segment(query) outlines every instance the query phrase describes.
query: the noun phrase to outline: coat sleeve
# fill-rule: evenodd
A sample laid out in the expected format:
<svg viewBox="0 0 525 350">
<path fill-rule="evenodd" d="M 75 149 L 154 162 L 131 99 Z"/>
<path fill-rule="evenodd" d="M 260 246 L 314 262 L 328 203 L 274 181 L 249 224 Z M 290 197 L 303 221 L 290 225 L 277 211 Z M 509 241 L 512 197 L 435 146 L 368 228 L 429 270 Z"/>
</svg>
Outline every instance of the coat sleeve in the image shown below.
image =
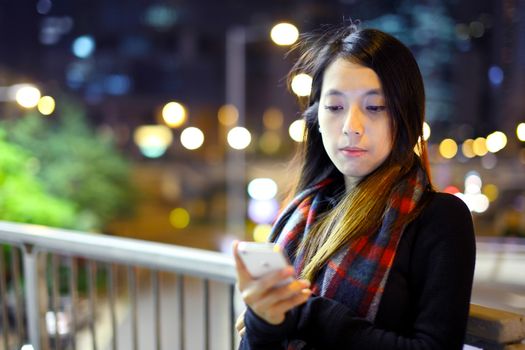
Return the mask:
<svg viewBox="0 0 525 350">
<path fill-rule="evenodd" d="M 418 233 L 412 250 L 411 265 L 411 274 L 415 281 L 415 289 L 410 291 L 414 310 L 414 321 L 408 334 L 402 334 L 379 328 L 364 319 L 355 317 L 345 306 L 333 300 L 320 297 L 313 297 L 301 308 L 297 310 L 299 314 L 296 336 L 317 349 L 352 349 L 369 350 L 373 349 L 412 350 L 449 350 L 462 349 L 466 330 L 475 260 L 475 242 L 471 215 L 465 205 L 454 196 L 444 196 L 438 201 L 439 206 L 432 205 L 432 211 L 426 210 L 426 218 Z"/>
</svg>

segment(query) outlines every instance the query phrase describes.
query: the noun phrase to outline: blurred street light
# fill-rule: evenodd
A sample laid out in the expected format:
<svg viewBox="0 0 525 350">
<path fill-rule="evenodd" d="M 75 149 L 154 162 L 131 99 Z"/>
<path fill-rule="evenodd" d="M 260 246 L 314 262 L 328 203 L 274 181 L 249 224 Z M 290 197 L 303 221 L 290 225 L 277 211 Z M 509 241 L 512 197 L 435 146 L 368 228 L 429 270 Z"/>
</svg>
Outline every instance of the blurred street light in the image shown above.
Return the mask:
<svg viewBox="0 0 525 350">
<path fill-rule="evenodd" d="M 228 143 L 231 148 L 238 150 L 242 150 L 246 148 L 251 142 L 251 133 L 246 128 L 242 127 L 235 127 L 228 132 L 227 139 Z"/>
<path fill-rule="evenodd" d="M 298 120 L 293 121 L 289 128 L 289 134 L 292 139 L 296 142 L 303 142 L 304 140 L 305 125 L 305 121 L 302 119 L 298 119 Z"/>
<path fill-rule="evenodd" d="M 461 148 L 462 150 L 463 155 L 467 158 L 473 158 L 477 155 L 474 152 L 473 148 L 474 140 L 472 139 L 468 139 L 464 141 Z"/>
<path fill-rule="evenodd" d="M 523 142 L 525 141 L 525 123 L 520 123 L 517 127 L 516 132 L 518 139 Z"/>
<path fill-rule="evenodd" d="M 15 91 L 14 93 L 16 102 L 21 106 L 25 108 L 32 108 L 36 107 L 41 97 L 41 93 L 39 89 L 32 85 L 16 85 L 11 88 Z"/>
<path fill-rule="evenodd" d="M 507 139 L 506 135 L 502 132 L 501 131 L 497 131 L 487 136 L 486 144 L 487 142 L 487 148 L 491 153 L 495 153 L 499 151 L 505 147 L 507 143 Z"/>
<path fill-rule="evenodd" d="M 481 157 L 487 154 L 488 150 L 487 147 L 487 143 L 486 139 L 482 137 L 479 137 L 475 139 L 473 143 L 473 150 L 476 155 Z"/>
<path fill-rule="evenodd" d="M 429 138 L 431 134 L 431 129 L 428 123 L 426 122 L 424 122 L 423 127 L 423 137 L 424 141 L 427 141 Z"/>
<path fill-rule="evenodd" d="M 136 129 L 134 135 L 134 140 L 143 155 L 150 158 L 157 158 L 163 155 L 168 147 L 171 145 L 173 138 L 171 130 L 167 127 L 162 125 L 144 125 L 146 126 L 141 126 Z"/>
<path fill-rule="evenodd" d="M 268 178 L 257 178 L 250 181 L 247 188 L 250 197 L 256 200 L 268 200 L 272 199 L 276 196 L 278 189 L 276 182 L 272 179 Z"/>
<path fill-rule="evenodd" d="M 270 35 L 274 43 L 281 46 L 286 46 L 294 44 L 297 40 L 299 36 L 299 31 L 295 25 L 288 23 L 279 23 L 272 28 Z"/>
<path fill-rule="evenodd" d="M 454 157 L 457 153 L 458 148 L 457 144 L 454 140 L 450 139 L 445 139 L 440 143 L 439 147 L 439 151 L 442 157 L 448 159 L 450 159 Z"/>
<path fill-rule="evenodd" d="M 309 96 L 311 92 L 312 83 L 312 79 L 309 75 L 304 73 L 301 73 L 293 77 L 291 84 L 292 91 L 298 96 L 302 97 L 307 96 Z"/>
<path fill-rule="evenodd" d="M 225 126 L 231 126 L 235 125 L 238 121 L 239 117 L 239 113 L 237 109 L 234 105 L 229 104 L 221 106 L 218 112 L 218 119 L 220 123 L 221 124 Z"/>
<path fill-rule="evenodd" d="M 39 99 L 37 107 L 40 113 L 46 116 L 47 116 L 53 113 L 55 109 L 55 101 L 53 97 L 49 96 L 44 96 Z"/>
<path fill-rule="evenodd" d="M 204 136 L 203 132 L 199 129 L 195 127 L 188 127 L 181 132 L 180 139 L 181 143 L 185 148 L 189 150 L 193 150 L 197 149 L 201 147 L 204 141 Z"/>
<path fill-rule="evenodd" d="M 177 102 L 169 102 L 163 107 L 162 112 L 162 116 L 164 121 L 169 127 L 174 128 L 180 127 L 186 121 L 187 117 L 187 113 L 185 107 L 181 104 Z"/>
</svg>

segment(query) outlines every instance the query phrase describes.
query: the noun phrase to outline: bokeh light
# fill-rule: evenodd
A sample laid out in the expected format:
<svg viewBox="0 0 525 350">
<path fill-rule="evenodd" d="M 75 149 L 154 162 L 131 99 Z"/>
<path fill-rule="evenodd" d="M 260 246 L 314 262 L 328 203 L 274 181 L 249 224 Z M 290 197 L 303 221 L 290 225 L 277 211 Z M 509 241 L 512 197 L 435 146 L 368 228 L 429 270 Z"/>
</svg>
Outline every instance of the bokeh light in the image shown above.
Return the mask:
<svg viewBox="0 0 525 350">
<path fill-rule="evenodd" d="M 199 129 L 195 127 L 188 127 L 181 132 L 180 139 L 181 143 L 186 149 L 193 150 L 197 149 L 201 147 L 204 141 L 204 136 L 203 132 Z"/>
<path fill-rule="evenodd" d="M 253 231 L 253 238 L 255 242 L 267 242 L 267 240 L 271 232 L 272 226 L 268 224 L 258 224 L 260 225 L 256 225 Z"/>
<path fill-rule="evenodd" d="M 491 66 L 489 69 L 488 73 L 489 81 L 494 85 L 501 85 L 504 79 L 504 74 L 502 68 L 498 66 Z"/>
<path fill-rule="evenodd" d="M 89 35 L 85 35 L 79 37 L 75 39 L 72 46 L 72 50 L 74 55 L 79 58 L 87 58 L 91 56 L 95 50 L 96 45 L 93 37 Z"/>
<path fill-rule="evenodd" d="M 460 192 L 462 192 L 455 186 L 451 185 L 444 188 L 443 192 L 451 194 L 456 194 Z"/>
<path fill-rule="evenodd" d="M 238 110 L 235 106 L 231 104 L 227 104 L 219 108 L 218 115 L 218 119 L 221 124 L 225 126 L 232 126 L 236 124 L 238 120 L 239 116 Z"/>
<path fill-rule="evenodd" d="M 288 23 L 279 23 L 272 28 L 270 34 L 272 41 L 278 45 L 283 46 L 291 45 L 295 43 L 299 36 L 299 31 L 295 25 Z"/>
<path fill-rule="evenodd" d="M 423 137 L 424 141 L 427 141 L 429 138 L 431 134 L 431 129 L 428 123 L 424 122 L 423 125 Z"/>
<path fill-rule="evenodd" d="M 47 116 L 53 113 L 55 109 L 55 101 L 53 97 L 49 96 L 44 96 L 39 99 L 38 103 L 37 108 L 41 114 Z"/>
<path fill-rule="evenodd" d="M 445 139 L 440 143 L 439 148 L 439 152 L 443 158 L 450 159 L 454 157 L 457 153 L 458 147 L 456 143 L 453 139 Z"/>
<path fill-rule="evenodd" d="M 487 196 L 483 194 L 480 193 L 473 196 L 472 201 L 472 203 L 473 211 L 477 213 L 482 213 L 486 211 L 489 208 L 490 202 Z"/>
<path fill-rule="evenodd" d="M 247 190 L 250 197 L 257 200 L 268 200 L 273 198 L 276 196 L 278 189 L 277 185 L 275 181 L 269 178 L 257 178 L 250 181 L 247 187 Z"/>
<path fill-rule="evenodd" d="M 298 119 L 291 124 L 289 128 L 289 134 L 292 139 L 296 142 L 303 142 L 304 140 L 305 126 L 306 128 L 305 121 L 302 119 Z"/>
<path fill-rule="evenodd" d="M 483 23 L 479 21 L 474 21 L 470 23 L 469 27 L 470 31 L 470 35 L 475 38 L 479 38 L 482 37 L 485 31 L 485 29 Z"/>
<path fill-rule="evenodd" d="M 134 140 L 143 155 L 149 158 L 157 158 L 163 155 L 171 144 L 173 139 L 172 131 L 168 127 L 161 125 L 145 125 L 137 128 L 134 133 Z"/>
<path fill-rule="evenodd" d="M 258 224 L 268 224 L 272 223 L 275 219 L 278 213 L 279 209 L 279 205 L 276 199 L 260 200 L 250 199 L 248 205 L 248 211 L 247 209 L 248 216 L 252 221 Z"/>
<path fill-rule="evenodd" d="M 486 143 L 486 139 L 482 137 L 479 137 L 475 139 L 473 143 L 473 152 L 478 156 L 483 156 L 487 154 L 488 152 L 487 146 Z"/>
<path fill-rule="evenodd" d="M 38 13 L 42 15 L 45 15 L 49 13 L 52 7 L 52 2 L 49 0 L 39 0 L 37 3 L 36 8 Z"/>
<path fill-rule="evenodd" d="M 265 131 L 259 139 L 259 146 L 262 151 L 266 154 L 273 154 L 277 152 L 281 146 L 282 140 L 281 142 L 281 137 L 278 132 L 272 131 Z"/>
<path fill-rule="evenodd" d="M 464 141 L 461 148 L 462 150 L 463 155 L 467 158 L 473 158 L 477 155 L 474 152 L 473 148 L 474 140 L 472 139 L 468 139 Z"/>
<path fill-rule="evenodd" d="M 30 85 L 21 85 L 16 88 L 15 97 L 16 102 L 21 106 L 25 108 L 34 108 L 38 103 L 41 97 L 41 93 L 39 89 L 34 86 Z"/>
<path fill-rule="evenodd" d="M 487 136 L 487 142 L 486 140 L 488 152 L 489 151 L 495 153 L 501 150 L 505 147 L 507 143 L 507 139 L 506 135 L 502 132 L 500 131 L 496 131 Z"/>
<path fill-rule="evenodd" d="M 266 128 L 272 130 L 276 130 L 282 127 L 283 121 L 283 114 L 278 108 L 272 107 L 266 110 L 263 115 L 263 123 Z"/>
<path fill-rule="evenodd" d="M 190 221 L 190 215 L 188 211 L 186 209 L 182 208 L 175 208 L 170 212 L 169 219 L 170 222 L 173 227 L 179 229 L 183 229 L 187 227 L 189 225 Z"/>
<path fill-rule="evenodd" d="M 516 129 L 516 133 L 519 140 L 523 142 L 525 141 L 525 123 L 520 123 L 517 127 Z"/>
<path fill-rule="evenodd" d="M 490 169 L 494 169 L 497 164 L 498 160 L 497 156 L 492 153 L 487 153 L 486 155 L 481 158 L 481 164 L 483 168 L 490 170 Z"/>
<path fill-rule="evenodd" d="M 476 194 L 481 192 L 482 185 L 482 181 L 480 176 L 478 172 L 474 171 L 471 171 L 466 174 L 465 179 L 465 193 L 470 194 Z"/>
<path fill-rule="evenodd" d="M 312 86 L 312 79 L 309 75 L 304 73 L 301 73 L 297 75 L 292 79 L 291 86 L 292 90 L 296 95 L 301 97 L 310 95 Z"/>
<path fill-rule="evenodd" d="M 499 194 L 499 190 L 497 186 L 493 184 L 485 184 L 482 189 L 482 193 L 486 195 L 490 202 L 493 202 L 498 198 Z"/>
<path fill-rule="evenodd" d="M 240 150 L 244 149 L 250 145 L 251 141 L 251 133 L 246 128 L 242 127 L 234 127 L 228 132 L 227 137 L 227 141 L 230 146 L 235 149 Z"/>
<path fill-rule="evenodd" d="M 172 128 L 176 128 L 184 124 L 187 118 L 187 112 L 184 106 L 177 102 L 172 101 L 168 103 L 163 107 L 162 112 L 162 116 L 164 121 L 168 126 Z"/>
</svg>

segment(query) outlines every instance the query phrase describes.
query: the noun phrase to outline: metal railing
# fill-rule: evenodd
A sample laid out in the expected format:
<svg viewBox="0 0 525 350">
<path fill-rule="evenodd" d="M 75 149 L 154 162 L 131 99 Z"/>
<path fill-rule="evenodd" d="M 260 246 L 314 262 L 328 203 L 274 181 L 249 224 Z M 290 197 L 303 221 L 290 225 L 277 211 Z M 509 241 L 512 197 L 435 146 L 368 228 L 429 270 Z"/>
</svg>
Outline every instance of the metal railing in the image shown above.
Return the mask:
<svg viewBox="0 0 525 350">
<path fill-rule="evenodd" d="M 218 349 L 234 349 L 239 341 L 233 328 L 239 299 L 235 295 L 235 273 L 232 259 L 225 254 L 196 249 L 110 236 L 64 230 L 32 225 L 0 222 L 0 247 L 10 247 L 7 251 L 0 249 L 1 349 L 19 349 L 28 341 L 36 350 L 61 349 Z M 525 338 L 525 323 L 523 316 L 472 305 L 466 342 L 487 349 L 498 349 L 509 343 L 518 344 Z M 503 242 L 494 239 L 479 239 L 476 280 L 493 279 L 495 275 L 518 280 L 525 264 L 525 241 Z"/>
<path fill-rule="evenodd" d="M 224 254 L 196 249 L 110 236 L 77 232 L 32 225 L 0 222 L 0 243 L 11 245 L 9 264 L 0 264 L 0 298 L 2 302 L 2 341 L 4 349 L 19 349 L 27 341 L 36 349 L 85 349 L 86 345 L 79 346 L 77 336 L 80 326 L 89 329 L 92 350 L 102 348 L 97 323 L 105 322 L 105 328 L 111 328 L 108 348 L 139 349 L 139 322 L 143 316 L 139 311 L 141 300 L 146 299 L 151 302 L 153 328 L 150 333 L 141 339 L 147 349 L 193 349 L 198 342 L 198 348 L 211 349 L 233 349 L 238 341 L 233 331 L 235 314 L 234 290 L 235 274 L 232 259 Z M 123 330 L 119 335 L 118 301 L 125 302 L 131 329 Z M 9 316 L 8 283 L 15 300 L 13 311 Z M 101 321 L 100 308 L 110 311 L 106 321 Z M 162 305 L 163 297 L 169 299 L 172 309 Z M 124 334 L 129 336 L 125 347 L 121 339 Z M 162 322 L 163 316 L 172 316 L 169 323 Z M 177 333 L 162 344 L 162 338 Z M 201 312 L 197 316 L 193 309 L 201 307 Z M 14 325 L 12 333 L 8 327 L 10 323 Z M 127 289 L 124 293 L 118 293 L 119 289 Z M 0 255 L 0 262 L 5 262 L 4 257 Z M 124 274 L 128 281 L 121 281 Z M 196 332 L 195 323 L 200 329 Z M 208 340 L 213 338 L 213 344 Z"/>
</svg>

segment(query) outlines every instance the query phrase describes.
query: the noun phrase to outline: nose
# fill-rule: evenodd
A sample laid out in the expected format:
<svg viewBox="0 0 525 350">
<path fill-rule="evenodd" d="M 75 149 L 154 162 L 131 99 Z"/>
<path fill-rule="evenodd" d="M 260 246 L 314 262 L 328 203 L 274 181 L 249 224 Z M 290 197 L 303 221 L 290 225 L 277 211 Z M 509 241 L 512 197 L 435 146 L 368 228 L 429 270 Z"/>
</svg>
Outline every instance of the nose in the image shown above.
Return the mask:
<svg viewBox="0 0 525 350">
<path fill-rule="evenodd" d="M 357 104 L 352 104 L 349 109 L 343 125 L 343 134 L 348 135 L 354 134 L 359 135 L 363 135 L 363 121 L 361 112 Z"/>
</svg>

